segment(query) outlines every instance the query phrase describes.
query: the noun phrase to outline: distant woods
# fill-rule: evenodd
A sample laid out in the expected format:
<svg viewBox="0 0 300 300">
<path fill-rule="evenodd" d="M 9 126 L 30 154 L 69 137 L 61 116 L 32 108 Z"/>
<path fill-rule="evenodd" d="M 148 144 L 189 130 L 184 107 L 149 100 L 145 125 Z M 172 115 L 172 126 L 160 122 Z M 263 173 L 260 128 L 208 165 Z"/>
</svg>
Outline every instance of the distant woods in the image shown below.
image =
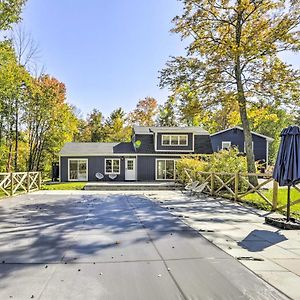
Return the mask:
<svg viewBox="0 0 300 300">
<path fill-rule="evenodd" d="M 50 171 L 52 161 L 57 161 L 59 152 L 65 142 L 108 142 L 131 141 L 132 125 L 149 126 L 200 126 L 212 133 L 237 125 L 242 125 L 248 133 L 246 136 L 250 166 L 252 153 L 250 129 L 275 139 L 270 148 L 270 162 L 274 161 L 279 141 L 279 135 L 282 128 L 292 123 L 300 125 L 299 88 L 300 77 L 299 72 L 281 60 L 277 53 L 288 50 L 296 52 L 300 50 L 299 33 L 299 4 L 295 0 L 288 9 L 286 1 L 252 1 L 242 0 L 230 2 L 183 0 L 184 7 L 182 15 L 174 18 L 174 26 L 173 31 L 189 41 L 187 56 L 171 57 L 159 76 L 160 86 L 169 88 L 170 95 L 164 103 L 150 96 L 137 100 L 136 107 L 128 113 L 118 107 L 105 117 L 99 106 L 83 117 L 77 109 L 66 101 L 66 85 L 54 76 L 46 73 L 40 65 L 39 46 L 23 28 L 14 26 L 20 21 L 20 15 L 26 1 L 22 0 L 0 0 L 0 33 L 3 38 L 0 42 L 0 171 Z"/>
</svg>

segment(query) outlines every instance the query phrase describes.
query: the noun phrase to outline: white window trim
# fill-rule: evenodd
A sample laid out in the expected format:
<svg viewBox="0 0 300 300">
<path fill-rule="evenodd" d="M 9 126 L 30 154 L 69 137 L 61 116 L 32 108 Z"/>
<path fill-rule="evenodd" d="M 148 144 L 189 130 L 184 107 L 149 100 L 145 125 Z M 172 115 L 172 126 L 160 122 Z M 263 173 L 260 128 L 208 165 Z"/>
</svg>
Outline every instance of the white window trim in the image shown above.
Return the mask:
<svg viewBox="0 0 300 300">
<path fill-rule="evenodd" d="M 158 181 L 175 181 L 176 179 L 176 161 L 179 159 L 168 159 L 160 158 L 156 158 L 155 161 L 155 180 Z M 159 160 L 168 161 L 173 161 L 174 165 L 174 179 L 161 179 L 157 177 L 157 161 L 161 161 Z"/>
<path fill-rule="evenodd" d="M 121 171 L 121 164 L 120 159 L 114 158 L 107 158 L 105 159 L 104 172 L 107 176 L 108 175 L 114 174 L 119 175 Z M 119 172 L 113 172 L 113 162 L 114 160 L 119 161 Z M 112 172 L 107 172 L 106 169 L 106 162 L 109 160 L 113 161 L 112 162 Z"/>
<path fill-rule="evenodd" d="M 161 139 L 161 145 L 164 146 L 173 146 L 177 147 L 184 146 L 188 146 L 188 134 L 162 134 Z M 178 144 L 171 144 L 171 140 L 175 135 L 177 138 L 177 140 Z M 184 136 L 186 138 L 185 143 L 186 144 L 180 144 L 180 137 L 181 137 Z M 163 142 L 164 138 L 167 138 L 169 142 L 168 144 L 164 144 Z"/>
<path fill-rule="evenodd" d="M 86 179 L 82 181 L 88 181 L 89 168 L 88 167 L 88 159 L 80 158 L 69 158 L 68 161 L 68 171 L 67 169 L 68 175 L 68 181 L 70 181 L 79 182 L 83 180 L 74 179 L 70 179 L 70 161 L 74 160 L 77 161 L 82 160 L 80 161 L 85 161 L 86 163 Z"/>
<path fill-rule="evenodd" d="M 227 149 L 229 147 L 224 147 L 224 143 L 229 143 L 230 144 L 229 148 L 230 148 L 232 144 L 231 145 L 231 141 L 222 141 L 222 149 L 221 150 Z"/>
</svg>

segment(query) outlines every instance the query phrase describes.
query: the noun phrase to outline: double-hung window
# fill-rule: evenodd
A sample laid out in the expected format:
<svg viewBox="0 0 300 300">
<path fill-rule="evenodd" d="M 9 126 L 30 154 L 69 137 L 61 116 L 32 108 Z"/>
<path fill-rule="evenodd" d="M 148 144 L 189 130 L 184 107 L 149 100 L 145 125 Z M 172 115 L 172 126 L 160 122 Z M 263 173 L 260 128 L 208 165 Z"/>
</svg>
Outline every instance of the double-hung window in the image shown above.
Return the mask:
<svg viewBox="0 0 300 300">
<path fill-rule="evenodd" d="M 162 145 L 165 146 L 187 146 L 188 144 L 188 135 L 162 135 Z"/>
<path fill-rule="evenodd" d="M 120 174 L 120 159 L 105 159 L 105 174 Z"/>
</svg>

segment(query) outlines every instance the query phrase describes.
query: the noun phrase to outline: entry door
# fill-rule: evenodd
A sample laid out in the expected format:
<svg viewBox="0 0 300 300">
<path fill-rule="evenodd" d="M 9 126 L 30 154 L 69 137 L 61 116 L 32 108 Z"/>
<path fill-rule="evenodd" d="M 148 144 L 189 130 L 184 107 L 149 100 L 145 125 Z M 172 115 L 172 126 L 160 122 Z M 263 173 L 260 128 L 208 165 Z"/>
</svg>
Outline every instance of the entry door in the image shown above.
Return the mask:
<svg viewBox="0 0 300 300">
<path fill-rule="evenodd" d="M 136 159 L 134 158 L 126 158 L 125 161 L 125 180 L 136 180 Z"/>
</svg>

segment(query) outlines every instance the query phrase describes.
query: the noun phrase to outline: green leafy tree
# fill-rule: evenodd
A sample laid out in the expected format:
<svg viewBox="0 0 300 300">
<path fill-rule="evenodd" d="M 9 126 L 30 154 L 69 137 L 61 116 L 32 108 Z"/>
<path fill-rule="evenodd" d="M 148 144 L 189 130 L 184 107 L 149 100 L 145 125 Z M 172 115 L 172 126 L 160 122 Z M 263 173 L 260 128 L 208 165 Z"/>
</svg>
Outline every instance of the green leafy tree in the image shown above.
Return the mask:
<svg viewBox="0 0 300 300">
<path fill-rule="evenodd" d="M 175 97 L 171 96 L 170 96 L 164 104 L 159 106 L 159 111 L 157 121 L 158 126 L 168 126 L 166 127 L 178 126 L 178 122 L 176 114 L 176 101 Z"/>
<path fill-rule="evenodd" d="M 132 132 L 130 127 L 126 125 L 126 115 L 122 108 L 118 108 L 112 112 L 105 122 L 104 128 L 105 136 L 105 142 L 126 142 L 130 141 L 131 135 Z"/>
<path fill-rule="evenodd" d="M 17 23 L 21 20 L 21 15 L 22 9 L 24 5 L 26 2 L 26 0 L 1 0 L 0 3 L 0 30 L 6 30 L 11 29 L 12 25 L 12 24 Z"/>
<path fill-rule="evenodd" d="M 300 21 L 299 1 L 292 2 L 281 0 L 251 1 L 247 0 L 226 1 L 214 0 L 182 0 L 184 7 L 183 14 L 174 19 L 175 27 L 173 31 L 188 39 L 190 43 L 187 48 L 188 52 L 187 57 L 177 57 L 168 62 L 166 67 L 161 74 L 161 86 L 169 85 L 174 90 L 186 83 L 198 91 L 200 97 L 209 104 L 218 102 L 220 93 L 232 93 L 239 106 L 239 112 L 244 131 L 248 172 L 256 172 L 252 146 L 252 139 L 246 103 L 255 102 L 257 98 L 265 97 L 270 101 L 285 105 L 298 101 L 299 93 L 299 73 L 279 59 L 278 53 L 285 51 L 299 51 L 300 47 L 298 26 Z M 250 178 L 253 184 L 257 183 L 256 179 Z"/>
</svg>

